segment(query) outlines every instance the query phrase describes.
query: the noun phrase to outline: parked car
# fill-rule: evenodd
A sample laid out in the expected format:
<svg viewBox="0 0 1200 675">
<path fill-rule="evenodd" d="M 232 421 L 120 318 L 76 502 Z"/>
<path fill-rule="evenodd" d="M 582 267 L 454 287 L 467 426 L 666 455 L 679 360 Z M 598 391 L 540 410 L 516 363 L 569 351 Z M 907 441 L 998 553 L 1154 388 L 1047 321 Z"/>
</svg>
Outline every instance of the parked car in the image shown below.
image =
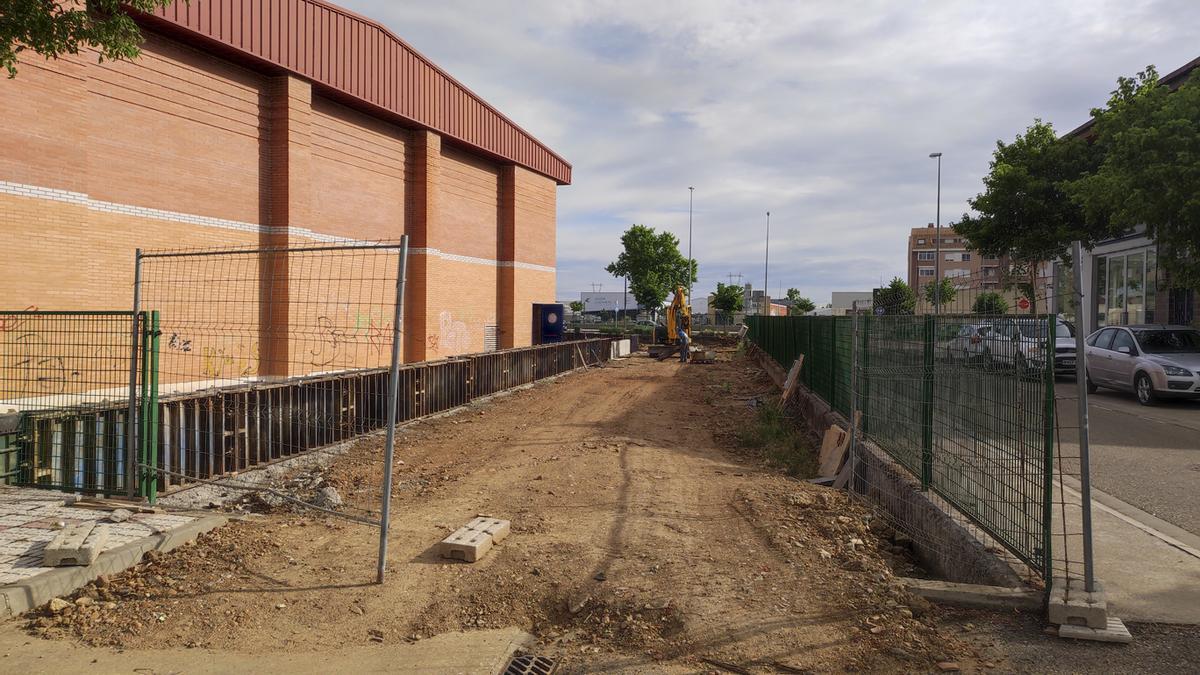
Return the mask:
<svg viewBox="0 0 1200 675">
<path fill-rule="evenodd" d="M 1086 342 L 1088 391 L 1094 392 L 1100 387 L 1134 392 L 1140 404 L 1149 405 L 1162 398 L 1200 398 L 1200 331 L 1183 326 L 1157 325 L 1136 325 L 1103 328 L 1090 335 Z"/>
<path fill-rule="evenodd" d="M 955 336 L 943 344 L 945 358 L 951 361 L 960 360 L 966 362 L 971 362 L 983 357 L 984 341 L 991 331 L 991 323 L 963 324 Z"/>
<path fill-rule="evenodd" d="M 1010 365 L 1022 373 L 1040 373 L 1045 366 L 1047 358 L 1052 358 L 1056 374 L 1074 372 L 1075 363 L 1074 326 L 1060 318 L 1055 320 L 1054 353 L 1049 356 L 1044 353 L 1047 347 L 1046 330 L 1046 321 L 1042 319 L 1013 317 L 1006 317 L 993 320 L 991 330 L 984 338 L 982 347 L 984 361 Z"/>
</svg>

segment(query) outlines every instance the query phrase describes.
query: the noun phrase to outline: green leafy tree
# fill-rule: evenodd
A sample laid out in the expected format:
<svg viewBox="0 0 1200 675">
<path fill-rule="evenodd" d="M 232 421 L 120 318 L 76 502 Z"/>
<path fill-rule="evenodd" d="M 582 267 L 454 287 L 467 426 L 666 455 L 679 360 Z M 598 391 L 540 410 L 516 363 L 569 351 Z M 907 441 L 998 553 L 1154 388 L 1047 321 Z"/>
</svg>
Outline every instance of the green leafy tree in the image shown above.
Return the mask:
<svg viewBox="0 0 1200 675">
<path fill-rule="evenodd" d="M 788 314 L 795 315 L 803 315 L 814 310 L 816 306 L 811 299 L 801 296 L 799 290 L 795 288 L 788 288 L 786 295 L 787 299 L 792 303 Z"/>
<path fill-rule="evenodd" d="M 582 313 L 586 307 L 583 302 L 579 300 L 569 302 L 569 307 L 573 313 L 578 314 Z"/>
<path fill-rule="evenodd" d="M 928 283 L 923 286 L 923 295 L 926 302 L 932 305 L 939 301 L 943 309 L 946 305 L 954 302 L 957 296 L 958 291 L 951 279 L 943 277 L 940 282 L 940 298 L 935 295 L 939 285 L 938 283 Z"/>
<path fill-rule="evenodd" d="M 984 315 L 1001 315 L 1007 313 L 1009 309 L 1009 305 L 1003 296 L 998 293 L 990 291 L 986 291 L 979 294 L 974 301 L 972 311 L 977 314 Z"/>
<path fill-rule="evenodd" d="M 883 308 L 885 314 L 892 315 L 911 315 L 915 313 L 916 303 L 916 294 L 908 284 L 898 277 L 894 277 L 887 287 L 876 289 L 874 293 L 873 304 L 876 309 Z"/>
<path fill-rule="evenodd" d="M 1050 124 L 1037 120 L 1011 143 L 997 142 L 989 172 L 984 178 L 984 191 L 968 201 L 976 215 L 965 214 L 954 227 L 956 232 L 964 237 L 972 249 L 986 256 L 997 257 L 1007 256 L 1012 265 L 1005 277 L 1015 283 L 1018 278 L 1032 290 L 1035 286 L 1038 262 L 1056 260 L 1069 261 L 1070 244 L 1077 239 L 1089 246 L 1105 236 L 1105 232 L 1089 226 L 1083 209 L 1067 195 L 1068 185 L 1099 165 L 1099 150 L 1079 139 L 1059 139 Z"/>
<path fill-rule="evenodd" d="M 742 311 L 744 307 L 744 291 L 742 287 L 737 285 L 728 285 L 718 282 L 716 291 L 713 295 L 710 304 L 727 319 L 735 313 Z"/>
<path fill-rule="evenodd" d="M 77 54 L 87 46 L 98 50 L 100 60 L 133 59 L 139 55 L 142 35 L 136 23 L 127 13 L 131 10 L 148 13 L 171 4 L 172 0 L 87 0 L 83 2 L 61 2 L 53 0 L 0 0 L 0 63 L 8 72 L 10 78 L 17 76 L 17 56 L 27 50 L 48 58 L 55 58 L 67 54 Z"/>
<path fill-rule="evenodd" d="M 696 264 L 694 259 L 689 262 L 679 251 L 677 238 L 669 232 L 657 232 L 652 228 L 642 225 L 632 225 L 621 237 L 623 249 L 617 260 L 607 266 L 606 270 L 615 277 L 629 277 L 629 289 L 641 307 L 657 312 L 676 286 L 685 286 L 696 279 Z"/>
<path fill-rule="evenodd" d="M 1116 234 L 1142 225 L 1159 246 L 1159 259 L 1177 286 L 1200 287 L 1200 72 L 1195 73 L 1174 92 L 1161 84 L 1152 65 L 1134 78 L 1121 78 L 1106 107 L 1092 111 L 1094 144 L 1103 154 L 1103 160 L 1096 172 L 1077 178 L 1067 189 L 1094 228 Z"/>
</svg>

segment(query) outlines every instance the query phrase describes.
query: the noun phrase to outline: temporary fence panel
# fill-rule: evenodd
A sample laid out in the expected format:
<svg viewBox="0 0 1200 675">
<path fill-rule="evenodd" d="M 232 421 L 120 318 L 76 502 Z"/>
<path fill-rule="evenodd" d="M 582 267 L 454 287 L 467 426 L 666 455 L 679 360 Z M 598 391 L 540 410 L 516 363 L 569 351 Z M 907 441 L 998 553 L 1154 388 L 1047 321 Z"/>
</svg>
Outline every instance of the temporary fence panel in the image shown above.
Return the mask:
<svg viewBox="0 0 1200 675">
<path fill-rule="evenodd" d="M 131 468 L 137 461 L 138 436 L 147 429 L 137 423 L 152 400 L 152 383 L 148 378 L 149 358 L 155 346 L 151 317 L 129 311 L 42 311 L 0 312 L 0 406 L 19 416 L 18 430 L 7 434 L 4 471 L 10 483 L 89 493 L 136 494 L 136 477 Z"/>
<path fill-rule="evenodd" d="M 992 337 L 992 351 L 973 348 L 972 358 L 963 358 L 955 343 L 961 327 L 980 321 L 978 316 L 908 316 L 842 317 L 747 317 L 748 338 L 785 368 L 803 353 L 802 383 L 849 418 L 854 410 L 862 415 L 862 431 L 918 480 L 923 488 L 936 492 L 957 510 L 1036 571 L 1049 573 L 1054 409 L 1053 352 L 1054 316 L 1024 316 L 1009 319 L 1022 326 L 1020 339 Z"/>
</svg>

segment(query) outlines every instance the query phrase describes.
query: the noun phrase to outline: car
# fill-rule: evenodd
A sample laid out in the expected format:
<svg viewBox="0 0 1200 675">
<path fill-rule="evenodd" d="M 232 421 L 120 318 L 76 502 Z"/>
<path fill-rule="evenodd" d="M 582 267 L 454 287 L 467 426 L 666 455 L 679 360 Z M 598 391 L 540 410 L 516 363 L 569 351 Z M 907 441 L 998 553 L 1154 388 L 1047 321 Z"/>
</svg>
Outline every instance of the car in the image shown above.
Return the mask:
<svg viewBox="0 0 1200 675">
<path fill-rule="evenodd" d="M 1088 392 L 1094 392 L 1101 387 L 1124 391 L 1132 391 L 1141 405 L 1152 405 L 1161 399 L 1172 398 L 1200 399 L 1200 331 L 1185 326 L 1144 324 L 1140 325 L 1105 327 L 1091 334 L 1086 341 L 1086 367 Z"/>
<path fill-rule="evenodd" d="M 947 360 L 953 361 L 960 360 L 968 363 L 979 359 L 983 354 L 984 339 L 991 333 L 991 323 L 977 323 L 962 325 L 954 337 L 943 343 L 944 354 Z"/>
<path fill-rule="evenodd" d="M 1008 364 L 1023 374 L 1040 373 L 1046 364 L 1046 319 L 1006 317 L 993 320 L 990 333 L 983 337 L 982 351 L 984 362 Z M 1074 371 L 1075 363 L 1074 325 L 1060 318 L 1056 318 L 1053 360 L 1055 373 L 1068 373 Z"/>
</svg>

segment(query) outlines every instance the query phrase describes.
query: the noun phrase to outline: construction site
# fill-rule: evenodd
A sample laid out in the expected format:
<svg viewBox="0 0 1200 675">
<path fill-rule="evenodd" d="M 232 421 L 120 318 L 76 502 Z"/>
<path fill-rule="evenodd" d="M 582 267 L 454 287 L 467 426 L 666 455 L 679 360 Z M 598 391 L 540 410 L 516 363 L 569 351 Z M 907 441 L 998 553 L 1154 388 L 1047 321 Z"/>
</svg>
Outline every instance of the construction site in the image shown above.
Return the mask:
<svg viewBox="0 0 1200 675">
<path fill-rule="evenodd" d="M 559 188 L 572 184 L 572 164 L 377 21 L 320 0 L 17 4 L 0 9 L 9 82 L 0 91 L 10 122 L 0 143 L 0 220 L 15 263 L 0 281 L 0 672 L 388 672 L 564 675 L 568 673 L 1184 672 L 1200 659 L 1200 538 L 1194 496 L 1198 331 L 1149 321 L 1199 308 L 1189 289 L 1160 287 L 1159 252 L 1126 231 L 1084 265 L 1090 234 L 1013 259 L 999 244 L 978 251 L 970 215 L 942 233 L 942 152 L 937 152 L 935 226 L 912 230 L 908 285 L 865 252 L 837 271 L 785 215 L 783 260 L 771 270 L 771 212 L 765 209 L 761 290 L 714 253 L 703 278 L 691 253 L 695 186 L 688 186 L 685 257 L 682 212 L 635 183 L 671 171 L 605 156 L 616 138 L 642 138 L 584 121 L 572 108 L 613 84 L 553 105 L 510 91 L 505 100 L 568 143 L 595 125 L 608 135 L 579 148 L 603 197 L 572 205 L 559 243 Z M 705 249 L 741 256 L 758 244 L 741 218 L 709 228 Z M 586 268 L 623 289 L 601 312 L 568 298 Z M 79 42 L 13 36 L 13 27 L 54 25 L 99 27 Z M 705 117 L 646 109 L 626 116 L 657 139 L 663 126 Z M 826 238 L 866 250 L 876 237 L 856 226 L 819 225 Z M 789 284 L 843 284 L 842 276 L 873 291 L 834 290 L 822 308 Z M 612 226 L 647 212 L 672 224 L 629 225 L 614 263 L 597 263 L 619 240 Z M 612 55 L 607 31 L 559 86 Z M 556 58 L 548 51 L 495 81 L 520 80 Z M 711 127 L 742 144 L 747 119 Z M 713 199 L 765 192 L 748 182 Z M 462 40 L 467 64 L 480 62 L 475 41 Z M 1040 143 L 1061 142 L 1039 119 Z M 503 39 L 531 50 L 540 38 Z M 1103 329 L 1084 335 L 1088 311 Z M 596 180 L 598 164 L 621 179 Z"/>
</svg>

